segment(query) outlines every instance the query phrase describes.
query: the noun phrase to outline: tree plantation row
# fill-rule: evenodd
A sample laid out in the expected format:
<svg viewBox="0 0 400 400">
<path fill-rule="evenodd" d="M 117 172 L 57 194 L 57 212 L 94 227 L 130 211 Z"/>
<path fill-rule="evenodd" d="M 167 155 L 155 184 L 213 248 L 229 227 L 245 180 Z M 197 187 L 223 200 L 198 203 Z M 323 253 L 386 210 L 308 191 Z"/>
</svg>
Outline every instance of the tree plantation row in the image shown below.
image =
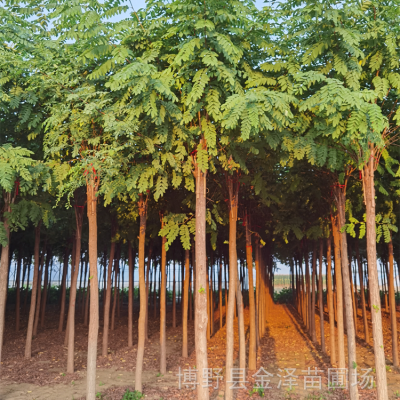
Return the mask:
<svg viewBox="0 0 400 400">
<path fill-rule="evenodd" d="M 400 181 L 399 121 L 400 65 L 400 1 L 297 1 L 268 2 L 259 10 L 253 0 L 194 0 L 148 1 L 142 10 L 118 1 L 29 1 L 22 3 L 7 0 L 1 4 L 0 111 L 1 260 L 0 271 L 0 360 L 6 348 L 5 329 L 23 330 L 26 335 L 24 354 L 27 360 L 33 357 L 32 345 L 46 322 L 46 308 L 57 309 L 58 332 L 64 332 L 68 374 L 74 374 L 77 323 L 87 325 L 86 399 L 96 399 L 96 364 L 109 354 L 109 335 L 127 307 L 127 347 L 136 349 L 134 384 L 137 397 L 146 392 L 143 383 L 149 320 L 159 320 L 159 374 L 167 373 L 167 322 L 182 329 L 182 357 L 188 358 L 188 321 L 194 320 L 195 369 L 208 371 L 208 344 L 217 333 L 215 314 L 226 333 L 222 396 L 229 400 L 237 396 L 230 383 L 235 366 L 235 338 L 239 338 L 238 364 L 241 369 L 256 370 L 258 353 L 271 322 L 275 303 L 274 276 L 283 263 L 291 271 L 287 298 L 311 341 L 329 356 L 331 365 L 357 372 L 357 341 L 373 347 L 377 400 L 389 400 L 382 316 L 390 312 L 392 365 L 399 368 L 396 295 L 399 299 L 400 253 L 399 233 Z M 61 287 L 52 298 L 52 266 L 58 258 Z M 197 399 L 209 400 L 211 391 L 198 377 Z M 359 398 L 358 385 L 349 385 L 348 394 L 351 400 Z M 358 314 L 362 316 L 364 336 L 357 334 Z M 135 292 L 133 275 L 136 269 L 139 281 Z M 323 325 L 329 319 L 329 334 Z"/>
</svg>

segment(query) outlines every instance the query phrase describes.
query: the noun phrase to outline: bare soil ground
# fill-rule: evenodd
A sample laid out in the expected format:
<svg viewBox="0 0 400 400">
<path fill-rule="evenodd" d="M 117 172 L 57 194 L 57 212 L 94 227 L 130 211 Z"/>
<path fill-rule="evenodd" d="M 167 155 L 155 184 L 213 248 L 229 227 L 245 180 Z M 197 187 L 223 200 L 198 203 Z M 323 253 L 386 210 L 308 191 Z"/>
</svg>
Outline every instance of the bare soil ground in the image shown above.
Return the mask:
<svg viewBox="0 0 400 400">
<path fill-rule="evenodd" d="M 266 332 L 261 340 L 257 356 L 257 369 L 262 368 L 273 376 L 269 377 L 271 389 L 256 392 L 252 390 L 260 379 L 254 376 L 258 371 L 246 371 L 247 375 L 242 379 L 246 388 L 235 390 L 235 397 L 240 400 L 254 398 L 281 399 L 340 400 L 348 398 L 347 389 L 328 390 L 328 369 L 332 367 L 329 361 L 329 324 L 325 318 L 325 332 L 328 354 L 321 354 L 320 345 L 319 318 L 316 314 L 317 337 L 318 343 L 313 344 L 302 326 L 297 312 L 292 306 L 275 305 L 269 314 Z M 86 383 L 86 363 L 87 329 L 82 322 L 82 313 L 77 312 L 75 356 L 75 374 L 66 374 L 66 361 L 67 349 L 63 346 L 65 332 L 58 333 L 58 309 L 49 307 L 44 327 L 33 341 L 33 355 L 31 360 L 24 360 L 24 352 L 26 329 L 26 315 L 23 320 L 20 332 L 16 333 L 12 309 L 7 316 L 7 327 L 4 346 L 4 354 L 0 375 L 0 400 L 38 400 L 47 399 L 58 400 L 85 399 Z M 180 376 L 182 389 L 179 389 L 179 372 L 195 368 L 194 331 L 193 320 L 188 323 L 189 359 L 181 358 L 182 338 L 181 314 L 177 313 L 177 328 L 172 328 L 171 308 L 167 308 L 167 372 L 165 376 L 159 374 L 159 315 L 154 319 L 152 306 L 149 312 L 149 337 L 146 343 L 143 378 L 145 399 L 189 399 L 196 399 L 196 393 L 190 388 L 185 388 L 184 377 Z M 127 348 L 127 309 L 123 306 L 114 331 L 110 332 L 108 357 L 101 357 L 102 329 L 100 327 L 97 379 L 98 397 L 107 400 L 120 400 L 127 388 L 134 391 L 134 376 L 137 346 Z M 219 329 L 218 309 L 215 313 L 214 334 L 208 342 L 209 367 L 224 376 L 226 336 L 225 327 Z M 391 367 L 391 337 L 389 316 L 384 315 L 385 352 L 387 356 L 388 384 L 390 399 L 396 399 L 396 391 L 400 391 L 400 374 Z M 359 309 L 357 350 L 358 364 L 361 368 L 373 368 L 373 348 L 363 341 L 362 321 Z M 308 368 L 312 371 L 317 368 L 321 377 L 321 390 L 304 390 L 304 376 L 308 374 Z M 224 382 L 214 378 L 210 392 L 211 399 L 224 399 Z M 375 389 L 360 391 L 360 399 L 372 400 L 376 398 Z M 236 369 L 239 346 L 237 331 L 237 321 L 235 321 L 235 349 Z M 138 308 L 134 312 L 134 343 L 137 342 L 137 326 Z M 248 310 L 245 311 L 246 336 L 248 341 Z M 290 380 L 287 376 L 290 371 L 296 378 L 292 378 L 292 388 L 288 384 Z"/>
</svg>

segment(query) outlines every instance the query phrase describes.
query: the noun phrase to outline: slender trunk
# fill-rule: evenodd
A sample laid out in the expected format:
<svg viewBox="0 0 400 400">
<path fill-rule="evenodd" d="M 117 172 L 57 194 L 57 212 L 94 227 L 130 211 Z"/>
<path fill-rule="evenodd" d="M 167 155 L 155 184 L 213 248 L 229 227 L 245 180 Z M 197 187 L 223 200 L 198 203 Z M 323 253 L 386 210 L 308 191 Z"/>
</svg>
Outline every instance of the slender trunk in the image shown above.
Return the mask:
<svg viewBox="0 0 400 400">
<path fill-rule="evenodd" d="M 306 322 L 306 327 L 311 337 L 311 312 L 312 308 L 311 304 L 310 275 L 309 268 L 308 255 L 307 248 L 304 252 L 305 263 L 306 275 L 306 306 L 307 304 L 306 311 L 306 315 L 307 315 L 306 319 L 307 323 Z"/>
<path fill-rule="evenodd" d="M 198 371 L 203 371 L 208 368 L 207 349 L 207 325 L 208 321 L 207 312 L 207 297 L 205 292 L 207 283 L 207 269 L 206 246 L 206 173 L 201 171 L 197 163 L 195 167 L 196 187 L 196 210 L 195 214 L 196 220 L 195 260 L 195 339 L 196 361 Z M 198 377 L 197 396 L 198 399 L 209 400 L 209 392 L 208 387 L 203 386 L 201 377 Z"/>
<path fill-rule="evenodd" d="M 189 278 L 189 300 L 188 298 L 189 304 L 189 321 L 192 321 L 193 317 L 192 306 L 193 308 L 193 301 L 192 284 L 192 275 L 193 265 L 190 269 Z"/>
<path fill-rule="evenodd" d="M 145 200 L 142 192 L 139 196 L 139 200 L 138 204 L 140 221 L 138 257 L 139 257 L 139 279 L 140 301 L 140 308 L 138 332 L 138 345 L 135 376 L 135 390 L 142 392 L 142 379 L 143 363 L 145 339 L 146 302 L 145 273 L 145 239 L 146 229 L 147 207 L 147 199 Z"/>
<path fill-rule="evenodd" d="M 117 303 L 117 295 L 119 290 L 118 287 L 119 264 L 119 249 L 117 253 L 118 254 L 114 261 L 114 286 L 113 301 L 113 305 L 111 319 L 111 330 L 114 331 L 115 325 L 115 315 Z"/>
<path fill-rule="evenodd" d="M 189 263 L 189 251 L 188 248 L 185 252 L 185 274 L 184 279 L 183 302 L 183 328 L 182 351 L 182 357 L 187 358 L 188 356 L 188 334 L 187 330 L 188 314 L 189 287 L 190 266 Z"/>
<path fill-rule="evenodd" d="M 331 236 L 326 240 L 327 246 L 327 289 L 328 311 L 329 317 L 330 339 L 330 355 L 331 365 L 336 365 L 336 356 L 335 333 L 335 329 L 334 310 L 333 295 L 332 286 L 331 257 Z"/>
<path fill-rule="evenodd" d="M 360 291 L 361 301 L 362 311 L 364 330 L 364 337 L 366 342 L 369 343 L 369 333 L 367 315 L 366 309 L 365 292 L 364 285 L 363 270 L 362 265 L 360 259 L 359 251 L 358 240 L 356 240 L 356 254 L 358 269 L 360 284 Z"/>
<path fill-rule="evenodd" d="M 74 373 L 74 356 L 75 322 L 75 311 L 77 286 L 77 282 L 79 271 L 79 267 L 81 251 L 81 237 L 84 209 L 83 205 L 82 207 L 75 206 L 76 227 L 76 231 L 75 264 L 75 270 L 71 272 L 71 283 L 69 303 L 68 322 L 68 327 L 69 331 L 68 338 L 67 370 L 67 373 Z M 46 262 L 47 265 L 47 259 Z"/>
<path fill-rule="evenodd" d="M 37 336 L 38 326 L 40 314 L 41 297 L 42 293 L 42 277 L 43 273 L 44 257 L 44 249 L 43 249 L 40 256 L 40 262 L 38 280 L 37 305 L 36 303 L 33 331 L 33 337 Z M 44 248 L 46 247 L 45 245 Z"/>
<path fill-rule="evenodd" d="M 233 379 L 234 331 L 233 327 L 234 321 L 234 313 L 237 271 L 237 254 L 236 243 L 237 237 L 236 233 L 237 229 L 238 195 L 238 183 L 229 176 L 228 182 L 230 210 L 229 215 L 229 289 L 228 308 L 226 322 L 226 352 L 225 387 L 225 400 L 229 400 L 233 399 L 232 383 Z"/>
<path fill-rule="evenodd" d="M 151 266 L 152 251 L 152 247 L 153 246 L 149 245 L 148 256 L 147 264 L 146 277 L 146 314 L 145 333 L 145 339 L 148 340 L 148 325 L 149 305 L 149 274 Z"/>
<path fill-rule="evenodd" d="M 87 185 L 87 211 L 89 226 L 89 239 L 88 243 L 89 265 L 89 286 L 90 300 L 88 343 L 87 364 L 87 391 L 86 396 L 87 400 L 95 400 L 96 396 L 96 374 L 97 348 L 99 324 L 99 301 L 98 282 L 97 259 L 98 255 L 97 242 L 97 198 L 96 196 L 99 182 L 98 178 L 91 178 Z"/>
<path fill-rule="evenodd" d="M 10 238 L 10 230 L 7 218 L 4 218 L 3 226 L 6 236 L 7 243 L 4 247 L 3 245 L 1 250 L 0 269 L 0 369 L 1 367 L 2 351 L 4 338 L 6 305 L 7 295 L 8 286 L 7 285 L 9 270 L 9 260 Z M 11 212 L 11 193 L 4 193 L 4 212 Z"/>
<path fill-rule="evenodd" d="M 345 231 L 340 233 L 341 259 L 342 267 L 343 287 L 345 306 L 348 352 L 348 364 L 350 387 L 350 399 L 354 400 L 358 399 L 358 386 L 353 384 L 352 371 L 357 369 L 356 350 L 355 331 L 352 300 L 352 292 L 350 282 L 350 274 L 348 262 L 349 259 L 347 253 L 347 235 Z M 334 187 L 334 191 L 338 210 L 339 222 L 339 228 L 340 232 L 345 223 L 345 193 L 338 187 Z"/>
<path fill-rule="evenodd" d="M 88 326 L 88 316 L 89 296 L 89 285 L 88 266 L 88 257 L 86 257 L 85 268 L 84 287 L 84 291 L 85 295 L 84 298 L 85 302 L 84 307 L 84 326 Z M 104 270 L 103 275 L 105 272 Z"/>
<path fill-rule="evenodd" d="M 336 307 L 338 338 L 338 368 L 345 368 L 344 330 L 343 313 L 343 295 L 341 259 L 340 240 L 340 235 L 338 223 L 338 216 L 331 215 L 332 230 L 334 241 L 334 249 L 335 271 L 336 297 Z"/>
<path fill-rule="evenodd" d="M 66 249 L 64 254 L 63 267 L 62 285 L 61 292 L 61 301 L 60 314 L 58 332 L 62 332 L 63 331 L 63 327 L 65 315 L 65 310 L 66 288 L 66 280 L 68 265 L 69 257 L 69 253 L 67 249 Z"/>
<path fill-rule="evenodd" d="M 249 285 L 249 297 L 250 327 L 249 350 L 249 370 L 255 370 L 256 368 L 257 349 L 256 346 L 256 324 L 255 301 L 254 294 L 253 271 L 252 246 L 250 230 L 250 219 L 246 212 L 245 229 L 246 227 L 246 257 L 248 273 Z"/>
<path fill-rule="evenodd" d="M 173 289 L 172 308 L 172 324 L 173 328 L 176 328 L 176 296 L 175 279 L 176 279 L 175 274 L 175 260 L 173 263 Z"/>
<path fill-rule="evenodd" d="M 129 281 L 128 304 L 128 347 L 133 347 L 133 293 L 134 289 L 133 280 L 133 275 L 134 265 L 132 252 L 131 241 L 128 241 L 128 255 L 129 277 Z"/>
<path fill-rule="evenodd" d="M 41 224 L 40 221 L 38 225 L 35 229 L 35 236 L 34 259 L 34 270 L 32 287 L 30 308 L 28 324 L 27 331 L 27 336 L 25 348 L 25 358 L 30 359 L 32 352 L 32 346 L 33 328 L 35 312 L 37 291 L 38 284 L 39 266 L 39 256 L 40 234 L 40 228 Z M 0 336 L 0 347 L 1 349 L 2 339 Z M 4 280 L 0 281 L 3 282 Z"/>
<path fill-rule="evenodd" d="M 16 282 L 16 328 L 15 328 L 17 333 L 18 332 L 20 327 L 20 284 L 21 266 L 22 256 L 21 258 L 21 253 L 19 250 L 18 255 L 17 265 Z"/>
<path fill-rule="evenodd" d="M 220 329 L 224 328 L 223 327 L 223 315 L 222 306 L 223 308 L 222 299 L 223 299 L 222 294 L 222 268 L 223 270 L 222 255 L 220 258 L 220 266 L 218 274 L 218 289 L 219 299 L 218 303 L 219 309 L 219 315 Z"/>
<path fill-rule="evenodd" d="M 320 323 L 321 345 L 322 352 L 326 353 L 325 341 L 324 330 L 324 313 L 323 292 L 323 280 L 322 271 L 323 249 L 323 241 L 321 238 L 319 241 L 320 246 L 319 253 L 319 289 L 318 287 L 319 293 L 319 305 Z"/>
<path fill-rule="evenodd" d="M 311 339 L 315 344 L 317 340 L 316 336 L 315 311 L 315 304 L 316 298 L 315 294 L 316 282 L 316 269 L 317 249 L 315 241 L 313 245 L 312 264 L 312 272 L 311 293 L 311 315 L 310 313 L 311 321 Z"/>
<path fill-rule="evenodd" d="M 392 342 L 392 351 L 393 363 L 394 367 L 399 367 L 398 345 L 397 328 L 396 305 L 395 301 L 394 280 L 394 268 L 393 251 L 393 247 L 392 238 L 390 238 L 390 242 L 388 244 L 388 250 L 389 272 L 388 280 L 389 282 L 389 296 L 390 312 L 391 320 Z"/>
<path fill-rule="evenodd" d="M 90 284 L 89 280 L 90 278 L 88 276 L 88 281 L 86 297 L 85 305 L 84 318 L 84 326 L 88 326 L 89 307 L 90 297 Z"/>
<path fill-rule="evenodd" d="M 351 291 L 351 295 L 353 308 L 353 319 L 355 334 L 357 337 L 357 308 L 353 282 L 352 278 L 352 274 L 351 259 L 352 259 L 351 255 L 352 251 L 350 246 L 348 250 L 349 252 L 348 264 L 349 266 L 349 278 Z"/>
<path fill-rule="evenodd" d="M 49 274 L 49 268 L 51 257 L 51 252 L 49 248 L 47 251 L 46 257 L 45 268 L 45 272 L 43 290 L 43 295 L 41 303 L 41 318 L 40 325 L 42 329 L 44 328 L 45 314 L 47 299 L 48 288 Z"/>
<path fill-rule="evenodd" d="M 374 163 L 374 151 L 371 147 L 370 156 L 368 164 L 364 166 L 363 177 L 363 182 L 364 198 L 366 206 L 366 233 L 367 249 L 368 269 L 369 287 L 371 306 L 373 309 L 371 312 L 373 336 L 373 340 L 375 363 L 376 372 L 377 400 L 386 400 L 388 396 L 383 335 L 382 319 L 380 303 L 379 286 L 377 270 L 376 228 L 375 221 L 376 216 L 375 211 Z"/>
<path fill-rule="evenodd" d="M 27 261 L 27 280 L 25 290 L 24 302 L 23 311 L 23 315 L 26 315 L 27 305 L 28 296 L 29 290 L 29 282 L 31 266 L 32 257 L 30 256 Z"/>
<path fill-rule="evenodd" d="M 160 373 L 165 375 L 166 371 L 166 246 L 166 237 L 162 237 L 161 260 L 161 279 L 160 302 Z M 162 217 L 161 227 L 164 227 L 164 221 Z"/>
<path fill-rule="evenodd" d="M 245 371 L 246 365 L 246 343 L 245 336 L 244 315 L 244 311 L 243 298 L 241 290 L 241 284 L 237 279 L 237 286 L 236 293 L 238 313 L 238 319 L 239 341 L 239 368 Z M 237 274 L 237 269 L 236 272 Z"/>
<path fill-rule="evenodd" d="M 111 283 L 112 275 L 112 268 L 114 260 L 115 250 L 115 242 L 111 241 L 110 254 L 107 275 L 107 286 L 105 290 L 105 296 L 104 311 L 103 332 L 102 355 L 105 358 L 108 354 L 108 339 L 109 331 L 110 315 L 111 295 L 111 291 L 112 281 Z M 112 232 L 112 239 L 115 233 L 115 228 L 113 225 Z"/>
</svg>

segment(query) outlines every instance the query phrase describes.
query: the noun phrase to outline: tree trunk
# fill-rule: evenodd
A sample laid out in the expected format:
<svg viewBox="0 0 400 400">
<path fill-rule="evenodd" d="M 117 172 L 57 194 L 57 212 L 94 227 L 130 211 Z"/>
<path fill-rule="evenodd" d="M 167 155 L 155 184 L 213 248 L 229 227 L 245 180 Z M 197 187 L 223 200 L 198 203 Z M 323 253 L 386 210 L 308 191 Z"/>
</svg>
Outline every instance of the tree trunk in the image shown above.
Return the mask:
<svg viewBox="0 0 400 400">
<path fill-rule="evenodd" d="M 5 323 L 6 304 L 8 287 L 7 285 L 9 270 L 9 260 L 10 238 L 10 230 L 8 222 L 6 218 L 4 218 L 3 225 L 6 236 L 7 243 L 4 247 L 3 245 L 1 250 L 0 269 L 0 369 L 1 367 L 2 351 L 4 339 Z M 4 193 L 4 212 L 11 212 L 11 193 Z"/>
<path fill-rule="evenodd" d="M 133 290 L 134 292 L 133 278 L 134 264 L 131 243 L 129 240 L 128 245 L 128 255 L 129 277 L 129 281 L 128 304 L 128 347 L 133 347 Z"/>
<path fill-rule="evenodd" d="M 326 240 L 327 246 L 327 293 L 328 311 L 329 317 L 330 339 L 330 355 L 331 365 L 336 365 L 336 356 L 335 333 L 335 327 L 334 312 L 333 295 L 332 286 L 331 255 L 331 236 Z"/>
<path fill-rule="evenodd" d="M 306 277 L 306 327 L 311 337 L 311 312 L 312 308 L 311 303 L 310 277 L 308 257 L 308 253 L 307 249 L 305 249 L 304 254 L 305 261 Z"/>
<path fill-rule="evenodd" d="M 229 291 L 228 306 L 226 322 L 226 358 L 225 381 L 225 399 L 229 400 L 233 399 L 232 383 L 233 377 L 233 372 L 234 338 L 234 331 L 233 327 L 234 321 L 234 314 L 237 273 L 237 251 L 236 246 L 237 234 L 237 230 L 236 226 L 237 222 L 238 202 L 238 183 L 230 177 L 228 179 L 229 201 L 230 208 L 229 215 Z"/>
<path fill-rule="evenodd" d="M 81 207 L 75 206 L 76 228 L 76 234 L 75 239 L 76 241 L 74 270 L 71 271 L 71 283 L 69 303 L 68 322 L 68 343 L 67 366 L 67 373 L 74 373 L 74 353 L 75 317 L 76 303 L 77 283 L 79 272 L 79 267 L 81 251 L 81 238 L 84 210 L 83 206 Z M 46 262 L 47 265 L 47 259 Z"/>
<path fill-rule="evenodd" d="M 336 297 L 337 320 L 338 340 L 338 368 L 345 368 L 345 360 L 344 337 L 343 307 L 343 295 L 341 259 L 340 240 L 339 224 L 337 214 L 335 217 L 331 214 L 332 231 L 334 240 L 334 249 L 335 271 Z"/>
<path fill-rule="evenodd" d="M 184 279 L 183 302 L 183 328 L 182 351 L 182 357 L 187 358 L 188 356 L 188 334 L 187 330 L 188 314 L 189 289 L 189 279 L 190 273 L 189 256 L 189 252 L 188 248 L 185 252 L 185 272 Z"/>
<path fill-rule="evenodd" d="M 95 400 L 96 396 L 96 374 L 97 348 L 99 324 L 99 301 L 98 282 L 97 259 L 98 255 L 97 242 L 97 198 L 96 196 L 99 182 L 98 178 L 91 178 L 87 184 L 87 212 L 89 224 L 89 240 L 88 244 L 89 264 L 89 285 L 90 301 L 88 342 L 87 365 L 87 400 Z"/>
<path fill-rule="evenodd" d="M 246 230 L 246 257 L 248 273 L 249 283 L 249 301 L 250 323 L 249 353 L 249 370 L 256 370 L 256 358 L 257 354 L 256 341 L 256 320 L 254 291 L 253 274 L 252 245 L 250 230 L 250 219 L 246 212 L 245 226 Z"/>
<path fill-rule="evenodd" d="M 310 313 L 311 320 L 310 318 L 311 326 L 311 339 L 315 344 L 317 340 L 316 336 L 315 311 L 315 302 L 316 298 L 315 294 L 316 280 L 316 267 L 317 249 L 315 241 L 313 245 L 312 264 L 312 272 L 311 293 L 311 315 Z"/>
<path fill-rule="evenodd" d="M 61 301 L 60 314 L 58 332 L 62 332 L 63 331 L 63 327 L 65 315 L 65 310 L 66 288 L 66 280 L 68 265 L 69 257 L 69 253 L 67 249 L 65 249 L 63 264 L 63 270 L 61 294 Z"/>
<path fill-rule="evenodd" d="M 20 287 L 21 263 L 22 259 L 21 255 L 21 251 L 19 249 L 18 254 L 17 266 L 16 283 L 16 317 L 15 315 L 16 321 L 16 332 L 18 332 L 20 327 Z"/>
<path fill-rule="evenodd" d="M 115 250 L 115 242 L 111 241 L 110 254 L 107 275 L 107 285 L 105 295 L 104 311 L 103 332 L 102 355 L 105 358 L 108 354 L 108 337 L 109 333 L 110 313 L 112 282 L 111 283 L 112 275 L 112 268 L 114 260 Z M 115 227 L 113 223 L 112 231 L 112 235 L 111 240 L 112 240 L 115 234 Z"/>
<path fill-rule="evenodd" d="M 41 316 L 40 325 L 42 329 L 44 328 L 45 314 L 47 299 L 48 288 L 49 274 L 49 268 L 51 257 L 51 250 L 47 249 L 46 259 L 45 266 L 44 282 L 43 289 L 43 296 L 41 302 Z"/>
<path fill-rule="evenodd" d="M 356 246 L 355 248 L 359 275 L 360 285 L 360 291 L 361 301 L 362 311 L 364 330 L 364 337 L 366 342 L 369 343 L 369 332 L 367 316 L 366 308 L 365 293 L 364 285 L 363 270 L 362 265 L 360 260 L 359 249 L 358 240 L 356 240 Z"/>
<path fill-rule="evenodd" d="M 43 269 L 44 261 L 44 253 L 46 246 L 45 244 L 44 247 L 41 253 L 40 258 L 39 274 L 38 279 L 38 287 L 37 302 L 35 310 L 35 314 L 33 330 L 33 336 L 37 336 L 38 326 L 40 314 L 41 297 L 42 293 L 42 288 L 41 290 L 42 284 Z"/>
<path fill-rule="evenodd" d="M 38 225 L 35 229 L 35 236 L 34 259 L 34 271 L 32 287 L 30 308 L 28 324 L 27 331 L 27 336 L 25 350 L 25 358 L 30 359 L 32 352 L 32 346 L 33 328 L 35 312 L 37 291 L 38 286 L 39 264 L 39 256 L 40 234 L 40 228 L 41 224 L 40 221 Z M 0 336 L 0 346 L 1 348 L 2 339 Z"/>
<path fill-rule="evenodd" d="M 148 325 L 149 305 L 149 274 L 151 266 L 152 250 L 152 246 L 153 245 L 149 244 L 148 255 L 147 265 L 146 276 L 146 314 L 145 333 L 145 339 L 148 340 Z"/>
<path fill-rule="evenodd" d="M 198 371 L 203 371 L 208 368 L 207 349 L 207 325 L 208 321 L 207 312 L 207 298 L 206 294 L 207 276 L 206 239 L 206 173 L 202 172 L 196 163 L 195 169 L 196 185 L 196 210 L 195 214 L 196 222 L 195 259 L 195 332 L 196 367 Z M 198 399 L 209 400 L 209 392 L 208 387 L 203 387 L 202 381 L 201 377 L 198 377 L 197 394 Z"/>
<path fill-rule="evenodd" d="M 349 259 L 347 253 L 347 235 L 345 231 L 340 233 L 340 242 L 343 285 L 346 319 L 347 334 L 348 354 L 348 366 L 350 399 L 354 400 L 358 399 L 358 388 L 357 384 L 352 384 L 353 382 L 352 371 L 357 369 L 356 350 L 355 331 L 352 300 L 352 292 L 350 282 L 350 274 L 348 262 Z M 339 222 L 339 232 L 346 223 L 345 218 L 345 194 L 340 187 L 336 186 L 335 185 L 334 190 L 338 210 Z"/>
<path fill-rule="evenodd" d="M 173 289 L 172 308 L 172 324 L 173 328 L 176 328 L 176 292 L 175 281 L 176 277 L 175 270 L 175 260 L 173 263 Z"/>
<path fill-rule="evenodd" d="M 114 331 L 115 325 L 115 317 L 117 302 L 117 295 L 119 290 L 118 285 L 119 265 L 119 245 L 118 248 L 117 256 L 114 261 L 114 286 L 113 301 L 113 305 L 111 319 L 111 330 Z"/>
<path fill-rule="evenodd" d="M 393 363 L 394 367 L 399 367 L 398 347 L 397 326 L 396 307 L 394 285 L 394 268 L 393 251 L 393 247 L 392 238 L 390 238 L 390 242 L 388 244 L 388 250 L 389 272 L 388 280 L 389 282 L 389 296 L 390 312 L 391 320 L 392 342 L 392 351 Z"/>
<path fill-rule="evenodd" d="M 319 293 L 319 306 L 320 324 L 321 344 L 321 348 L 323 353 L 326 353 L 325 341 L 324 330 L 324 313 L 323 292 L 323 280 L 322 271 L 323 249 L 323 241 L 321 238 L 319 241 L 320 246 L 319 253 L 319 283 L 318 287 Z"/>
<path fill-rule="evenodd" d="M 166 237 L 162 237 L 161 260 L 161 279 L 160 302 L 160 373 L 165 375 L 166 371 L 166 250 L 165 246 L 166 242 Z M 162 216 L 161 227 L 162 229 L 164 226 L 164 221 Z"/>
<path fill-rule="evenodd" d="M 139 279 L 140 301 L 140 308 L 138 334 L 138 345 L 135 378 L 135 390 L 142 392 L 142 379 L 143 363 L 145 339 L 146 302 L 145 273 L 145 239 L 146 229 L 147 207 L 147 199 L 145 200 L 142 192 L 139 196 L 139 200 L 138 204 L 140 220 L 139 241 L 138 258 L 139 256 Z"/>
<path fill-rule="evenodd" d="M 239 282 L 237 278 L 236 293 L 237 303 L 238 315 L 238 319 L 239 341 L 239 368 L 245 370 L 246 366 L 246 342 L 245 337 L 244 314 L 244 308 L 240 282 Z M 237 268 L 236 271 L 237 274 Z"/>
<path fill-rule="evenodd" d="M 385 357 L 383 337 L 382 319 L 380 303 L 379 286 L 377 270 L 377 261 L 375 213 L 375 198 L 374 175 L 374 151 L 371 147 L 370 154 L 370 158 L 368 164 L 364 166 L 363 181 L 364 198 L 366 206 L 366 233 L 367 249 L 368 269 L 369 287 L 371 306 L 371 312 L 373 336 L 373 340 L 375 363 L 376 372 L 377 400 L 386 400 L 388 397 L 388 392 L 386 374 Z"/>
<path fill-rule="evenodd" d="M 222 299 L 223 299 L 222 294 L 222 268 L 223 270 L 222 255 L 220 258 L 220 266 L 218 274 L 218 289 L 219 299 L 218 303 L 219 309 L 219 315 L 220 329 L 224 328 L 223 327 L 223 311 L 222 306 L 223 308 Z"/>
</svg>

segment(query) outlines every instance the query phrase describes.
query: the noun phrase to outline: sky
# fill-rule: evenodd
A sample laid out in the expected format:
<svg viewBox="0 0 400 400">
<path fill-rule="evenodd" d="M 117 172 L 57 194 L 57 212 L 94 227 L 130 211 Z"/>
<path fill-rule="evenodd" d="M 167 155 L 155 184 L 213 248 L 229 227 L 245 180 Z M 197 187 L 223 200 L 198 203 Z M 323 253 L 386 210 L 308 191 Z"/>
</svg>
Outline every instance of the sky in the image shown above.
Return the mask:
<svg viewBox="0 0 400 400">
<path fill-rule="evenodd" d="M 135 10 L 136 11 L 141 8 L 144 8 L 145 6 L 145 0 L 131 0 L 131 3 Z M 256 0 L 254 4 L 258 7 L 256 8 L 262 9 L 265 3 L 264 0 Z M 130 10 L 129 9 L 128 14 L 132 11 L 131 8 L 129 0 L 125 3 L 129 6 Z"/>
</svg>

